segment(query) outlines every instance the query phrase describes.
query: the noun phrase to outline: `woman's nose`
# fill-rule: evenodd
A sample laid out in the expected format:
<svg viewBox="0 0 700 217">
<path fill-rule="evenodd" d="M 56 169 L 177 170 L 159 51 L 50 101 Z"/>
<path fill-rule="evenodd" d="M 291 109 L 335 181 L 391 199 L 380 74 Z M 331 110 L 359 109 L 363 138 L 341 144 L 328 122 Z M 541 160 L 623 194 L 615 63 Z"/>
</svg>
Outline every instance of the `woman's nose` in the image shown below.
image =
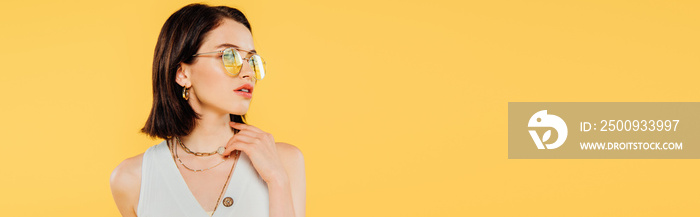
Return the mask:
<svg viewBox="0 0 700 217">
<path fill-rule="evenodd" d="M 242 64 L 241 70 L 238 76 L 243 79 L 245 80 L 246 79 L 250 80 L 255 81 L 255 73 L 248 61 L 244 61 L 243 66 Z"/>
</svg>

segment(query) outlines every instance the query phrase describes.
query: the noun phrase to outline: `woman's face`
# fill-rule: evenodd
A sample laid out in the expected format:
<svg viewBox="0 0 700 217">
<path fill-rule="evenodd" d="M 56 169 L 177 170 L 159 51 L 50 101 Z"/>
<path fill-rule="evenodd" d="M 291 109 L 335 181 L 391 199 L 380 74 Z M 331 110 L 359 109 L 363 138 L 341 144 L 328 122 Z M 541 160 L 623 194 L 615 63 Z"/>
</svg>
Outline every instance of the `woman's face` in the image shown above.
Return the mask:
<svg viewBox="0 0 700 217">
<path fill-rule="evenodd" d="M 253 88 L 255 85 L 255 74 L 248 62 L 244 61 L 241 71 L 234 78 L 227 73 L 221 58 L 221 54 L 206 54 L 196 57 L 192 64 L 182 64 L 180 70 L 178 70 L 176 80 L 182 86 L 190 87 L 189 94 L 189 103 L 197 113 L 201 113 L 203 109 L 220 113 L 243 115 L 247 113 L 251 99 L 245 96 L 236 90 L 244 84 L 248 84 Z M 244 59 L 252 54 L 245 52 L 246 51 L 254 51 L 253 41 L 251 32 L 242 24 L 231 19 L 224 19 L 221 25 L 210 31 L 203 41 L 203 43 L 197 53 L 206 53 L 224 50 L 225 48 L 234 47 L 245 51 L 238 51 Z M 250 94 L 254 92 L 251 87 Z"/>
</svg>

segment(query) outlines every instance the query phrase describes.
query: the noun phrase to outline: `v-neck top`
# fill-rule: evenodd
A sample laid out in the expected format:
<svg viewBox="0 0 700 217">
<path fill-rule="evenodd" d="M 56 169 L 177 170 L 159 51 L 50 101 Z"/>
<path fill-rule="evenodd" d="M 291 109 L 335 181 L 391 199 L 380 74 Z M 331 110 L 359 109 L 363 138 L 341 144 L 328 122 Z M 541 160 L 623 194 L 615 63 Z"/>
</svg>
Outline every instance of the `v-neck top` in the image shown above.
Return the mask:
<svg viewBox="0 0 700 217">
<path fill-rule="evenodd" d="M 139 217 L 159 216 L 180 217 L 210 217 L 210 214 L 203 209 L 190 190 L 175 163 L 165 140 L 149 148 L 143 155 L 142 173 L 139 200 L 136 212 Z M 241 152 L 230 179 L 226 190 L 216 210 L 211 217 L 238 216 L 254 217 L 259 216 L 269 216 L 269 198 L 267 185 L 254 168 L 245 152 Z M 231 197 L 234 203 L 229 207 L 224 206 L 223 202 L 225 197 Z"/>
</svg>

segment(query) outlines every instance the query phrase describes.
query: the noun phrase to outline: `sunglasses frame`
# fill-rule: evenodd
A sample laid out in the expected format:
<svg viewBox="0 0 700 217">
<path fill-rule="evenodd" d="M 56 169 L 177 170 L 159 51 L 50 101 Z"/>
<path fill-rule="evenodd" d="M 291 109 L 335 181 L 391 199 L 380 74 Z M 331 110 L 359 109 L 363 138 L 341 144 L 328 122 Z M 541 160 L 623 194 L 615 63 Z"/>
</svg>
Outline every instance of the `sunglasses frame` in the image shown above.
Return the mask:
<svg viewBox="0 0 700 217">
<path fill-rule="evenodd" d="M 222 62 L 227 73 L 228 74 L 233 77 L 237 76 L 241 71 L 243 67 L 243 60 L 247 61 L 255 73 L 255 77 L 256 81 L 261 80 L 265 77 L 266 73 L 265 68 L 265 62 L 263 58 L 255 52 L 241 49 L 234 47 L 228 47 L 223 50 L 219 51 L 211 52 L 199 53 L 192 55 L 195 57 L 208 54 L 216 54 L 220 53 L 221 55 Z M 238 61 L 235 54 L 238 53 L 237 55 L 240 59 L 240 65 L 236 67 L 238 68 L 236 73 L 233 73 L 227 69 L 226 62 L 224 58 L 224 54 L 227 50 L 231 50 L 234 57 L 234 61 L 233 59 L 234 64 Z M 259 73 L 256 70 L 257 66 L 253 62 L 256 57 L 260 61 L 262 65 L 262 69 L 263 73 Z M 246 56 L 252 54 L 251 56 L 246 58 L 242 58 L 240 51 L 248 53 Z"/>
</svg>

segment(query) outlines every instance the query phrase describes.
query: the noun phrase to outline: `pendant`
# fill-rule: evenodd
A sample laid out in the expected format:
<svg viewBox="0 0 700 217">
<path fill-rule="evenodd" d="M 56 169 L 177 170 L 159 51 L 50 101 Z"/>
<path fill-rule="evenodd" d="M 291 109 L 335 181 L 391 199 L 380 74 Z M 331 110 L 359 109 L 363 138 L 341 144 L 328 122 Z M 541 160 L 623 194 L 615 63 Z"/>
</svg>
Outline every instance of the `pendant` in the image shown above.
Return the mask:
<svg viewBox="0 0 700 217">
<path fill-rule="evenodd" d="M 226 197 L 225 199 L 224 197 L 223 204 L 224 206 L 229 207 L 233 205 L 233 199 L 230 197 Z"/>
</svg>

